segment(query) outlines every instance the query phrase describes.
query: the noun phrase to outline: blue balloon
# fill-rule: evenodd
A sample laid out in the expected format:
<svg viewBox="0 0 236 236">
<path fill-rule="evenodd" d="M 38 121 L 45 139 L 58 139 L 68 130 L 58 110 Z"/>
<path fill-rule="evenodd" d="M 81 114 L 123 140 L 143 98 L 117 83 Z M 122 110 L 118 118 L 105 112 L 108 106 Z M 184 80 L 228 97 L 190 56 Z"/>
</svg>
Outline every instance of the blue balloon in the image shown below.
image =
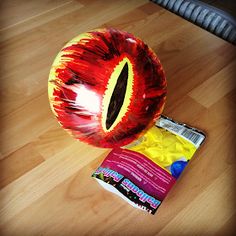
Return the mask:
<svg viewBox="0 0 236 236">
<path fill-rule="evenodd" d="M 173 177 L 178 178 L 184 169 L 185 167 L 188 163 L 187 161 L 182 161 L 182 160 L 180 161 L 176 161 L 170 166 L 170 170 Z"/>
</svg>

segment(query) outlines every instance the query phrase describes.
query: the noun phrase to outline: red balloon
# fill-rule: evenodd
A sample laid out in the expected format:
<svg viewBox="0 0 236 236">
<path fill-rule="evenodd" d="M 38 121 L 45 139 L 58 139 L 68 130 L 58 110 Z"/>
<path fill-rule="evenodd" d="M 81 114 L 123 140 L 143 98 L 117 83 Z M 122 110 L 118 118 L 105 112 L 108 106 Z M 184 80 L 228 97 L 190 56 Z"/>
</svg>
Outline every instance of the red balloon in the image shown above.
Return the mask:
<svg viewBox="0 0 236 236">
<path fill-rule="evenodd" d="M 152 50 L 143 42 L 129 33 L 120 31 L 115 29 L 99 29 L 80 35 L 72 40 L 60 51 L 53 64 L 50 72 L 49 81 L 49 98 L 52 109 L 62 127 L 71 133 L 75 138 L 90 144 L 101 147 L 113 147 L 126 145 L 138 137 L 144 131 L 151 126 L 160 115 L 163 109 L 166 98 L 166 81 L 163 69 L 158 58 Z"/>
</svg>

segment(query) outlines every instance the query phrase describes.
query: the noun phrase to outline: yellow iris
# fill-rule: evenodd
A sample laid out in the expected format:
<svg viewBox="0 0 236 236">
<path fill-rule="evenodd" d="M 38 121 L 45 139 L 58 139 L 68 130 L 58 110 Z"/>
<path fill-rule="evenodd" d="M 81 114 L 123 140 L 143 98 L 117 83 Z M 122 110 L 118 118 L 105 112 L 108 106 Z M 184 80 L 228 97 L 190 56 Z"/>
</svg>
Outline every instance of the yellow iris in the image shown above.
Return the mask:
<svg viewBox="0 0 236 236">
<path fill-rule="evenodd" d="M 105 132 L 109 132 L 113 130 L 116 125 L 120 122 L 128 110 L 132 94 L 133 88 L 133 84 L 134 76 L 133 69 L 132 65 L 130 61 L 127 57 L 124 57 L 114 69 L 114 70 L 108 82 L 106 90 L 103 98 L 102 105 L 102 125 L 103 129 Z M 118 115 L 111 126 L 107 129 L 106 124 L 107 117 L 108 113 L 108 109 L 112 95 L 116 85 L 119 76 L 126 63 L 127 63 L 128 67 L 128 76 L 126 90 L 124 100 Z"/>
</svg>

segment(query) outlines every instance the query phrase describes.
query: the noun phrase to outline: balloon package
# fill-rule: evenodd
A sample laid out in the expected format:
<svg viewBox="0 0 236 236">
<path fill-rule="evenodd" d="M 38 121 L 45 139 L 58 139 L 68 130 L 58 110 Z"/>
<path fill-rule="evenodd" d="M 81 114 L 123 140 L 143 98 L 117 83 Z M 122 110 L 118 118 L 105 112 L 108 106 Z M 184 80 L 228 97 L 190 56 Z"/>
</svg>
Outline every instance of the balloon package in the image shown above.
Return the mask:
<svg viewBox="0 0 236 236">
<path fill-rule="evenodd" d="M 184 124 L 176 122 L 169 118 L 162 115 L 156 122 L 154 126 L 149 129 L 145 134 L 130 144 L 123 147 L 114 148 L 108 155 L 102 163 L 92 175 L 105 189 L 117 194 L 133 206 L 153 214 L 157 211 L 158 208 L 193 156 L 205 140 L 205 136 L 203 132 Z"/>
</svg>

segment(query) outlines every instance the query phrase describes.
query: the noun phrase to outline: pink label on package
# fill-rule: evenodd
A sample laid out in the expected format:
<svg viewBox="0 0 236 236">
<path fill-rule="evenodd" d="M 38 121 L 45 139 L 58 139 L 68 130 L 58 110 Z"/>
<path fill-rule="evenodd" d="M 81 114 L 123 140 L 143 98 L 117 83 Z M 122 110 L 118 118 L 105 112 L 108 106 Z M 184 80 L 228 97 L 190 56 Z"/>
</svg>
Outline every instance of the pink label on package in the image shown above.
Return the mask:
<svg viewBox="0 0 236 236">
<path fill-rule="evenodd" d="M 161 201 L 163 200 L 169 191 L 176 181 L 168 172 L 157 165 L 143 155 L 139 153 L 125 149 L 117 148 L 113 149 L 105 159 L 101 165 L 102 168 L 107 168 L 112 170 L 122 175 L 126 178 L 130 180 L 141 189 L 145 192 Z"/>
</svg>

